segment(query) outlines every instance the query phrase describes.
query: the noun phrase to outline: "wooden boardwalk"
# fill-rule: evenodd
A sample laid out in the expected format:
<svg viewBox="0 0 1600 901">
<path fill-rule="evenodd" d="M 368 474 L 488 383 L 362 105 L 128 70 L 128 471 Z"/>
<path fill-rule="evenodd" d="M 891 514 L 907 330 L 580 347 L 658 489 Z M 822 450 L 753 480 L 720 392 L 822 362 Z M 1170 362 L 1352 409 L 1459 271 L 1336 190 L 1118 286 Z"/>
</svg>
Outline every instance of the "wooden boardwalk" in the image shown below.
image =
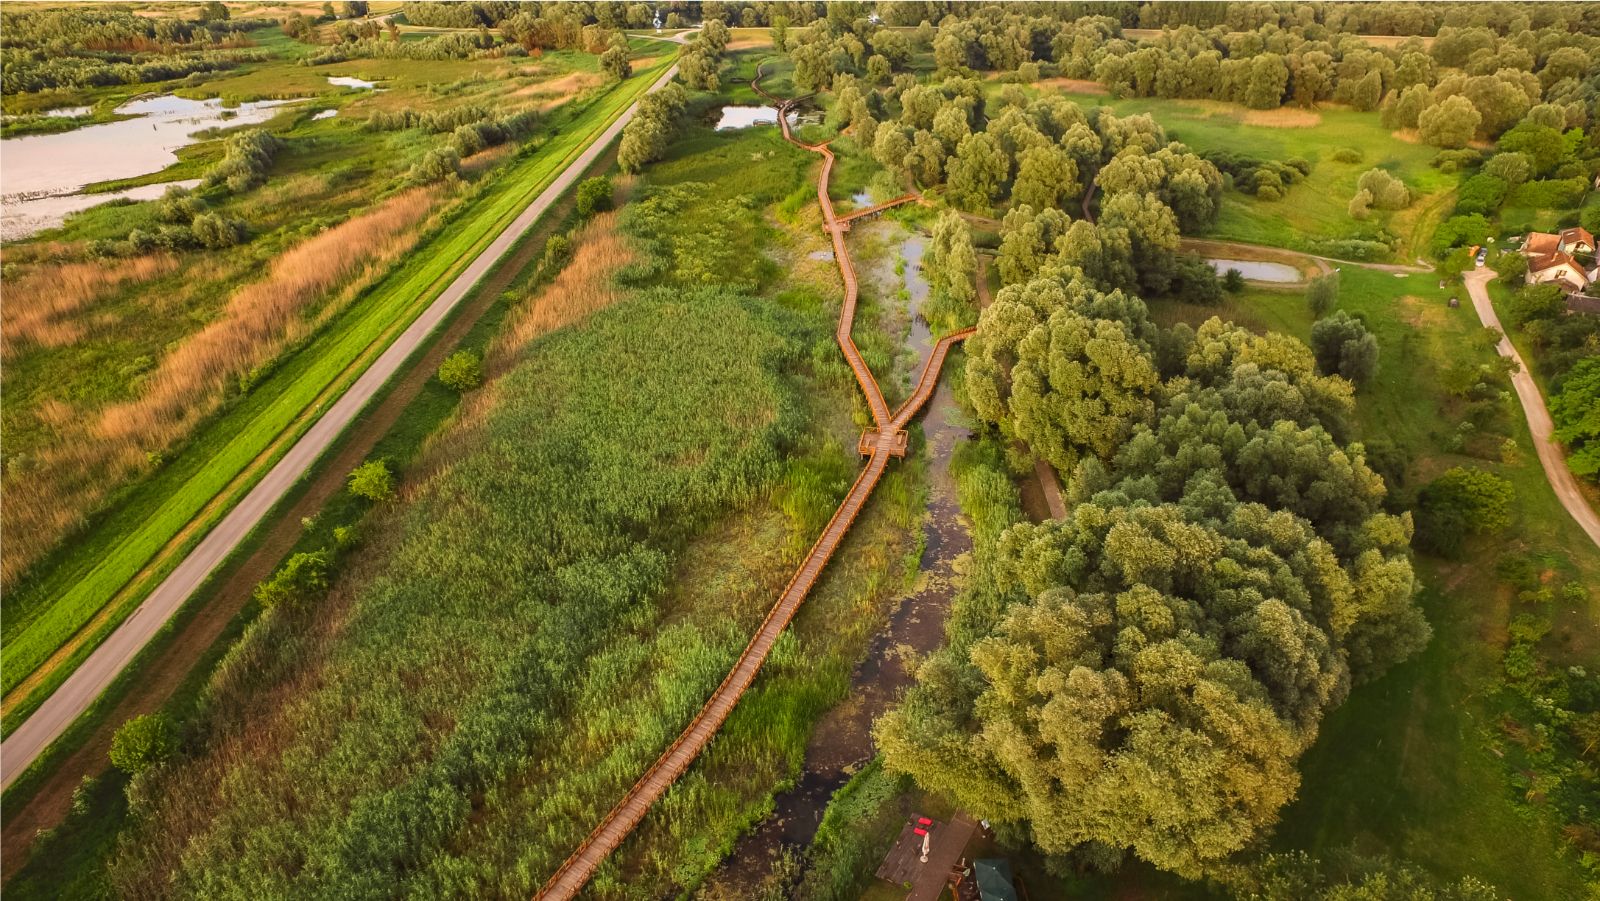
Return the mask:
<svg viewBox="0 0 1600 901">
<path fill-rule="evenodd" d="M 548 880 L 535 897 L 554 900 L 574 898 L 606 858 L 619 846 L 666 791 L 684 773 L 728 718 L 859 514 L 886 469 L 890 457 L 905 454 L 904 428 L 932 396 L 949 347 L 971 335 L 972 328 L 944 337 L 933 348 L 910 397 L 892 415 L 877 382 L 856 348 L 852 334 L 859 284 L 843 238 L 849 224 L 837 216 L 827 190 L 834 157 L 827 144 L 807 145 L 793 137 L 786 114 L 796 101 L 778 101 L 759 87 L 760 74 L 751 87 L 778 105 L 778 119 L 786 140 L 824 157 L 818 181 L 818 199 L 846 290 L 836 338 L 866 397 L 876 428 L 863 437 L 860 447 L 867 461 L 854 484 L 727 676 L 683 732 L 610 811 L 588 837 Z M 910 195 L 850 215 L 852 219 L 918 198 Z"/>
<path fill-rule="evenodd" d="M 853 211 L 840 218 L 839 221 L 845 223 L 878 214 L 888 209 L 921 199 L 918 194 L 908 193 L 897 198 L 862 209 Z"/>
</svg>

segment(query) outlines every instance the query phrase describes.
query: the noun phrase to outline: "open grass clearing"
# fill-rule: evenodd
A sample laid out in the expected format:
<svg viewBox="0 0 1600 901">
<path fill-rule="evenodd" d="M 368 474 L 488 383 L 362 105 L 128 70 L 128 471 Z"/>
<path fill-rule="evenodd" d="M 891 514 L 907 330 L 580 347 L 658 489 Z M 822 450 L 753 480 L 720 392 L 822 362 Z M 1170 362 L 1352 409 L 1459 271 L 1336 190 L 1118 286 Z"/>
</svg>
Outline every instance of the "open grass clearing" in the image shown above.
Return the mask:
<svg viewBox="0 0 1600 901">
<path fill-rule="evenodd" d="M 1433 228 L 1413 228 L 1444 192 L 1453 189 L 1456 178 L 1430 167 L 1436 149 L 1399 140 L 1380 124 L 1378 112 L 1359 112 L 1329 104 L 1315 111 L 1286 108 L 1274 111 L 1251 111 L 1240 105 L 1205 101 L 1150 98 L 1111 99 L 1105 95 L 1061 93 L 1083 106 L 1109 106 L 1119 115 L 1150 113 L 1165 129 L 1170 138 L 1187 144 L 1194 152 L 1229 151 L 1282 161 L 1299 156 L 1313 163 L 1313 170 L 1302 183 L 1289 187 L 1281 200 L 1267 201 L 1231 190 L 1225 194 L 1220 216 L 1205 236 L 1315 252 L 1314 239 L 1371 238 L 1384 228 L 1403 239 L 1395 259 L 1404 263 L 1425 252 Z M 1351 218 L 1346 210 L 1361 174 L 1377 166 L 1402 179 L 1416 196 L 1409 208 L 1391 213 L 1377 211 L 1365 223 Z M 1333 160 L 1334 153 L 1345 147 L 1362 151 L 1359 162 L 1345 163 Z"/>
</svg>

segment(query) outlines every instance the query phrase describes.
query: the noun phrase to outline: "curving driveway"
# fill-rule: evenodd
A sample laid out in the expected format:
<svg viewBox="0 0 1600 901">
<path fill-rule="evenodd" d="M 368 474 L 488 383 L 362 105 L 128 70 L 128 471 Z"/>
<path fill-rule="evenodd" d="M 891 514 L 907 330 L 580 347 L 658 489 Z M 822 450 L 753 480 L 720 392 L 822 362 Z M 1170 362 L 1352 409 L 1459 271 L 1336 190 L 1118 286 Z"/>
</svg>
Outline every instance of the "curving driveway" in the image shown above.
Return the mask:
<svg viewBox="0 0 1600 901">
<path fill-rule="evenodd" d="M 1482 324 L 1501 332 L 1502 337 L 1497 346 L 1499 353 L 1517 363 L 1517 370 L 1511 374 L 1511 380 L 1524 410 L 1537 453 L 1552 488 L 1562 504 L 1596 545 L 1600 547 L 1600 517 L 1587 502 L 1565 460 L 1562 449 L 1553 436 L 1553 422 L 1538 387 L 1524 362 L 1499 321 L 1487 291 L 1487 283 L 1497 277 L 1497 272 L 1486 267 L 1463 273 L 1464 282 Z"/>
</svg>

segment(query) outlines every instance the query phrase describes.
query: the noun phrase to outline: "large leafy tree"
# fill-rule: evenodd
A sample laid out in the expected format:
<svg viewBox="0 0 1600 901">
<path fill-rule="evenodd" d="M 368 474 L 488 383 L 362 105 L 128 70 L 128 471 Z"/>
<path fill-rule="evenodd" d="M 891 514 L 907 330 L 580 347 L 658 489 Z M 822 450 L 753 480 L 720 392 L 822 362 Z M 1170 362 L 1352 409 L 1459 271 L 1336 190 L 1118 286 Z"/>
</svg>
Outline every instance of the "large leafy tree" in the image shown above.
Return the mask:
<svg viewBox="0 0 1600 901">
<path fill-rule="evenodd" d="M 1345 697 L 1350 676 L 1326 618 L 1340 572 L 1332 552 L 1301 519 L 1256 505 L 1234 505 L 1220 522 L 1204 517 L 1211 500 L 1196 498 L 1193 505 L 1123 506 L 1078 505 L 1066 521 L 1012 527 L 1003 540 L 1000 579 L 1016 598 L 992 634 L 973 643 L 965 659 L 937 658 L 921 674 L 926 687 L 880 721 L 876 734 L 889 762 L 983 817 L 1026 825 L 1035 843 L 1048 852 L 1065 853 L 1088 843 L 1132 851 L 1155 865 L 1192 877 L 1248 843 L 1294 795 L 1299 782 L 1293 761 L 1314 739 L 1323 710 Z"/>
<path fill-rule="evenodd" d="M 1376 337 L 1368 332 L 1364 323 L 1340 309 L 1333 314 L 1314 323 L 1311 332 L 1311 344 L 1319 369 L 1325 374 L 1343 376 L 1358 385 L 1366 384 L 1378 371 L 1379 349 Z"/>
<path fill-rule="evenodd" d="M 924 272 L 931 289 L 938 294 L 961 303 L 971 304 L 975 298 L 976 258 L 970 231 L 959 215 L 953 211 L 947 210 L 940 215 L 933 228 L 925 259 Z"/>
<path fill-rule="evenodd" d="M 979 415 L 1030 446 L 1035 454 L 1066 470 L 1084 455 L 1109 457 L 1137 423 L 1151 418 L 1159 376 L 1150 350 L 1137 325 L 1116 317 L 1113 311 L 1127 305 L 1119 291 L 1106 296 L 1075 280 L 1067 287 L 1049 278 L 1005 289 L 981 317 L 979 333 L 968 342 L 967 391 Z M 1142 303 L 1133 314 L 1143 319 Z"/>
</svg>

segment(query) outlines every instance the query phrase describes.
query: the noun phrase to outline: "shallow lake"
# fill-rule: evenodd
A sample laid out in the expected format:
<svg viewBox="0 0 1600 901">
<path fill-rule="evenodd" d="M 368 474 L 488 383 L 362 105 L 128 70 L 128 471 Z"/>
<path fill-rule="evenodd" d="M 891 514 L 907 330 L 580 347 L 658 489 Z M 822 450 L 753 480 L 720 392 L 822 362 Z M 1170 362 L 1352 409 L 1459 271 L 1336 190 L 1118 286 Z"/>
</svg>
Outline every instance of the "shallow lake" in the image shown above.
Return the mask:
<svg viewBox="0 0 1600 901">
<path fill-rule="evenodd" d="M 1220 259 L 1208 259 L 1219 275 L 1224 274 L 1230 269 L 1237 269 L 1246 279 L 1260 281 L 1283 283 L 1293 283 L 1302 281 L 1304 277 L 1300 270 L 1287 264 L 1273 262 Z"/>
<path fill-rule="evenodd" d="M 757 125 L 777 125 L 777 108 L 770 106 L 749 106 L 731 105 L 722 107 L 716 130 L 740 129 Z M 791 124 L 795 121 L 791 114 Z"/>
<path fill-rule="evenodd" d="M 134 118 L 83 127 L 69 132 L 13 138 L 4 141 L 4 192 L 0 199 L 0 237 L 13 240 L 62 223 L 67 214 L 122 196 L 135 196 L 126 191 L 86 196 L 78 193 L 85 185 L 108 180 L 131 178 L 157 172 L 178 161 L 174 151 L 196 142 L 194 134 L 210 128 L 255 124 L 268 120 L 280 106 L 294 101 L 273 100 L 239 104 L 225 109 L 220 99 L 192 100 L 169 95 L 136 99 L 117 108 L 116 112 Z M 144 186 L 155 189 L 153 196 L 160 196 L 165 186 Z"/>
</svg>

